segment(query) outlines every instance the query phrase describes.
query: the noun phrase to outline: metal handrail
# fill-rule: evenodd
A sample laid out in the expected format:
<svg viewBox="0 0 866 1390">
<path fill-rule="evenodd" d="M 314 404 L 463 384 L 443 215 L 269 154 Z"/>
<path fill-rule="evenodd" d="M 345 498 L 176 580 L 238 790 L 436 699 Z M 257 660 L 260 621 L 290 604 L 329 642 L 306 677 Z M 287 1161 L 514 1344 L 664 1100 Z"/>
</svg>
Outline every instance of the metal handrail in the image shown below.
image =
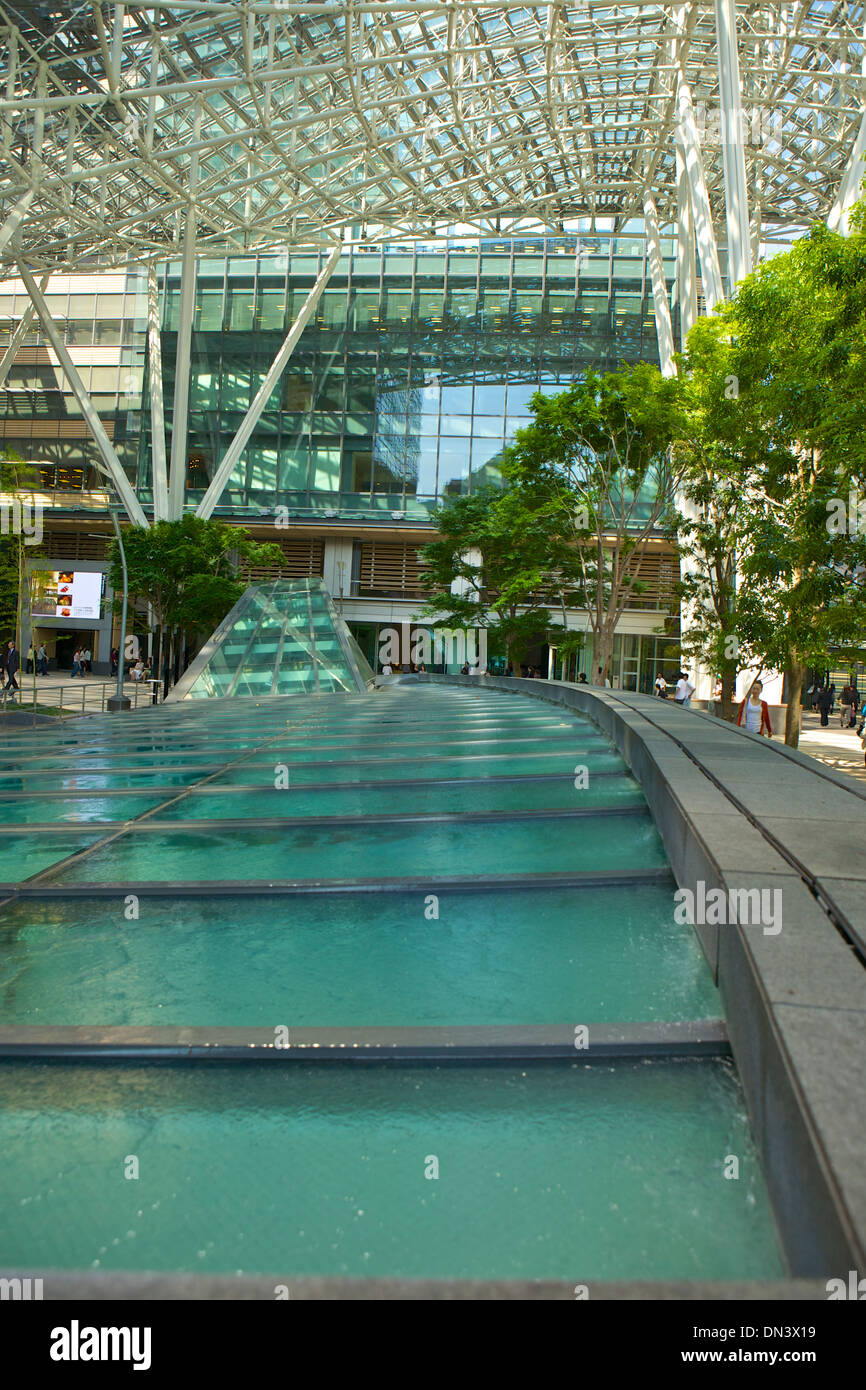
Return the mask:
<svg viewBox="0 0 866 1390">
<path fill-rule="evenodd" d="M 22 713 L 31 708 L 34 723 L 39 703 L 49 703 L 58 709 L 57 719 L 76 717 L 89 711 L 105 713 L 107 699 L 116 689 L 115 681 L 86 680 L 80 678 L 75 687 L 81 691 L 80 709 L 77 701 L 67 706 L 63 693 L 70 688 L 70 682 L 64 682 L 43 693 L 21 684 L 17 693 L 13 695 L 13 703 Z M 139 704 L 145 705 L 159 703 L 160 680 L 152 678 L 132 683 L 132 691 L 125 691 L 133 698 L 133 709 L 137 709 Z M 10 693 L 4 688 L 0 693 L 0 708 L 8 708 Z M 98 711 L 88 699 L 88 691 L 98 691 Z"/>
</svg>

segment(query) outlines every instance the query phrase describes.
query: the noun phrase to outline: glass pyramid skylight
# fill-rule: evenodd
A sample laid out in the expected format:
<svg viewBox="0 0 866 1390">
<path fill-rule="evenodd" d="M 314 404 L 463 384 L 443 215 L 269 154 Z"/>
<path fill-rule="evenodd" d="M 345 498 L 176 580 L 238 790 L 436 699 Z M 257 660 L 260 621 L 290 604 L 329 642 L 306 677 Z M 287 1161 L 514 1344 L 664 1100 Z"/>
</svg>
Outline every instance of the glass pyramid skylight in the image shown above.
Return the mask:
<svg viewBox="0 0 866 1390">
<path fill-rule="evenodd" d="M 319 578 L 275 582 L 249 588 L 217 629 L 169 695 L 168 700 L 364 691 L 374 674 Z"/>
</svg>

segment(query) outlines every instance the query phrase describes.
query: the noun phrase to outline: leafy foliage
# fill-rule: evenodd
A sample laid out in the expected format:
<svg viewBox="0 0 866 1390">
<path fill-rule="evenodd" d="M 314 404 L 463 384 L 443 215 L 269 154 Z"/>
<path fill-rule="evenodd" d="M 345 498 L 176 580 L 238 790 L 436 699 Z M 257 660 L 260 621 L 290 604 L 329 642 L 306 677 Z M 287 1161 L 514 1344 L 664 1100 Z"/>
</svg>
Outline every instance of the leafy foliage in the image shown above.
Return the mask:
<svg viewBox="0 0 866 1390">
<path fill-rule="evenodd" d="M 682 526 L 686 545 L 719 571 L 726 552 L 737 557 L 739 579 L 731 595 L 731 565 L 703 608 L 706 637 L 712 638 L 715 618 L 715 640 L 734 631 L 744 654 L 759 664 L 784 670 L 788 678 L 788 743 L 798 742 L 801 686 L 806 667 L 825 667 L 842 655 L 852 661 L 862 654 L 866 621 L 866 535 L 855 514 L 844 527 L 834 528 L 828 521 L 866 482 L 866 234 L 859 230 L 846 238 L 818 226 L 784 254 L 771 258 L 741 284 L 736 299 L 720 308 L 713 320 L 694 326 L 683 363 L 690 374 L 690 432 L 684 449 L 686 490 L 698 509 L 699 523 Z"/>
<path fill-rule="evenodd" d="M 425 563 L 424 584 L 431 597 L 422 614 L 449 628 L 486 628 L 502 643 L 509 660 L 518 660 L 530 639 L 550 629 L 552 620 L 548 604 L 556 597 L 558 586 L 551 568 L 551 543 L 542 516 L 523 507 L 517 490 L 490 487 L 470 495 L 448 498 L 432 517 L 441 538 L 421 551 Z"/>
<path fill-rule="evenodd" d="M 587 609 L 603 680 L 608 674 L 616 627 L 628 603 L 646 587 L 639 577 L 640 564 L 653 537 L 671 526 L 679 465 L 671 446 L 684 430 L 683 388 L 676 378 L 665 378 L 655 367 L 642 363 L 602 376 L 592 373 L 553 398 L 537 394 L 532 401 L 533 423 L 519 432 L 503 463 L 503 473 L 516 489 L 522 508 L 532 514 L 549 535 L 550 563 L 557 568 L 569 602 Z"/>
<path fill-rule="evenodd" d="M 278 545 L 256 543 L 245 531 L 223 522 L 188 514 L 176 522 L 161 521 L 149 528 L 127 527 L 122 537 L 128 566 L 130 596 L 145 597 L 152 606 L 158 627 L 195 633 L 210 632 L 240 598 L 246 586 L 239 576 L 241 560 L 257 566 L 283 558 Z M 116 593 L 122 592 L 122 569 L 116 541 L 109 549 L 110 581 Z"/>
</svg>

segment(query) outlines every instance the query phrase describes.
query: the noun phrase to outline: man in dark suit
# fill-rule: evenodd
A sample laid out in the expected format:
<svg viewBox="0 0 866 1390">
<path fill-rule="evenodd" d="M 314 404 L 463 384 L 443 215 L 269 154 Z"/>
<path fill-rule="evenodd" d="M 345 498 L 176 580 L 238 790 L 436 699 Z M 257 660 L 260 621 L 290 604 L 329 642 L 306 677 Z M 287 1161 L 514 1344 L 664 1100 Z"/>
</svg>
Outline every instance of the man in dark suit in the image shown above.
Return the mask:
<svg viewBox="0 0 866 1390">
<path fill-rule="evenodd" d="M 18 652 L 14 642 L 10 640 L 7 645 L 6 660 L 5 664 L 6 674 L 6 681 L 5 690 L 18 692 L 19 688 L 16 678 L 16 674 L 20 666 L 20 660 Z"/>
</svg>

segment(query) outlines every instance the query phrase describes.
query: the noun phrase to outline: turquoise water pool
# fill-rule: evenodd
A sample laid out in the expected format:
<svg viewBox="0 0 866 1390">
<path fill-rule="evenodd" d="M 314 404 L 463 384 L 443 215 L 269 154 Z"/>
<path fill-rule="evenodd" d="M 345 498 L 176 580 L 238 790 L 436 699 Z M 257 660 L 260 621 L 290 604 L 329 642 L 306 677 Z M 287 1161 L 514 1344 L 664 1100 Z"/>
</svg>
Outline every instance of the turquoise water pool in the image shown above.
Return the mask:
<svg viewBox="0 0 866 1390">
<path fill-rule="evenodd" d="M 122 900 L 25 902 L 9 910 L 0 921 L 0 1018 L 5 1023 L 43 1024 L 272 1026 L 282 1021 L 298 1027 L 561 1023 L 699 1019 L 718 1016 L 719 1000 L 695 938 L 672 921 L 669 891 L 658 884 L 634 888 L 440 894 L 437 919 L 428 916 L 423 892 L 302 897 L 281 900 L 235 899 L 143 900 L 137 924 L 126 923 Z"/>
<path fill-rule="evenodd" d="M 457 1278 L 655 1278 L 750 1279 L 782 1274 L 772 1221 L 736 1083 L 724 1063 L 645 1063 L 607 1067 L 565 1066 L 355 1069 L 208 1067 L 202 1069 L 15 1065 L 0 1070 L 4 1208 L 1 1254 L 6 1267 L 209 1272 Z M 724 1180 L 725 1156 L 740 1156 L 740 1180 Z M 126 1179 L 130 1156 L 137 1160 L 139 1178 Z"/>
<path fill-rule="evenodd" d="M 514 696 L 419 685 L 370 695 L 200 702 L 66 724 L 49 746 L 42 733 L 13 735 L 0 766 L 0 879 L 14 887 L 0 908 L 0 1027 L 363 1028 L 672 1023 L 719 1018 L 719 999 L 693 931 L 674 922 L 673 878 L 641 791 L 618 752 L 590 722 Z M 0 1062 L 0 1266 L 487 1278 L 773 1278 L 784 1269 L 736 1075 L 725 1060 L 636 1062 L 357 1066 Z M 741 1179 L 723 1179 L 727 1154 L 740 1157 Z M 138 1157 L 139 1179 L 122 1176 L 127 1156 Z M 439 1161 L 439 1178 L 423 1177 L 430 1155 Z"/>
</svg>

